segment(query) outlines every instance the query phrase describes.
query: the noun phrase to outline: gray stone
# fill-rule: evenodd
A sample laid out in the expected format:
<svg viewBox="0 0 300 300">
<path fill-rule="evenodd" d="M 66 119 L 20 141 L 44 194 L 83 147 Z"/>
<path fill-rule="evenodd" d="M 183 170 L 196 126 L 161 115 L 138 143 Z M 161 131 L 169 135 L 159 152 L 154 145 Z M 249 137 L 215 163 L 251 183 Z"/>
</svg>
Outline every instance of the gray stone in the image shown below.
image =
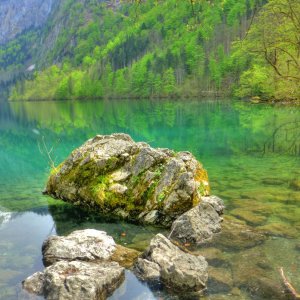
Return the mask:
<svg viewBox="0 0 300 300">
<path fill-rule="evenodd" d="M 112 237 L 108 236 L 105 232 L 91 229 L 73 231 L 70 235 L 64 237 L 56 236 L 52 236 L 47 239 L 43 244 L 42 250 L 43 252 L 43 257 L 45 265 L 49 265 L 62 260 L 70 261 L 74 260 L 93 261 L 100 261 L 109 260 L 113 254 L 116 248 L 116 245 Z"/>
<path fill-rule="evenodd" d="M 104 262 L 96 264 L 92 262 L 74 261 L 70 262 L 60 261 L 47 268 L 42 272 L 39 272 L 27 278 L 23 283 L 23 288 L 29 292 L 32 293 L 43 296 L 48 300 L 93 300 L 106 299 L 122 282 L 124 278 L 124 268 L 119 266 L 119 264 L 114 262 Z"/>
<path fill-rule="evenodd" d="M 224 203 L 222 199 L 214 195 L 210 195 L 212 196 L 201 197 L 203 198 L 201 199 L 203 203 L 207 203 L 211 205 L 219 215 L 222 215 L 225 208 L 225 207 Z"/>
<path fill-rule="evenodd" d="M 42 248 L 45 264 L 50 265 L 42 272 L 38 272 L 28 278 L 23 282 L 23 286 L 26 291 L 33 294 L 40 295 L 51 300 L 68 299 L 79 300 L 84 299 L 88 300 L 93 299 L 105 299 L 122 281 L 124 277 L 124 271 L 123 267 L 130 268 L 137 259 L 140 254 L 138 251 L 115 244 L 114 240 L 104 232 L 91 229 L 82 230 L 76 231 L 65 237 L 54 236 L 47 239 L 44 243 Z"/>
<path fill-rule="evenodd" d="M 147 224 L 148 222 L 148 224 L 152 224 L 156 223 L 157 218 L 158 220 L 159 214 L 158 210 L 154 210 L 152 211 L 151 211 L 148 213 L 147 214 L 144 218 L 144 222 Z"/>
<path fill-rule="evenodd" d="M 104 213 L 116 214 L 121 208 L 124 213 L 116 215 L 132 220 L 136 220 L 140 222 L 170 226 L 173 220 L 200 202 L 201 198 L 209 194 L 209 187 L 207 174 L 205 170 L 190 152 L 176 152 L 166 149 L 154 149 L 144 142 L 135 143 L 127 134 L 113 134 L 108 136 L 97 135 L 75 150 L 71 154 L 61 165 L 54 169 L 47 183 L 46 193 L 54 197 L 79 205 L 96 208 Z"/>
<path fill-rule="evenodd" d="M 221 231 L 221 226 L 222 218 L 218 215 L 222 213 L 224 206 L 222 206 L 222 201 L 217 197 L 214 196 L 210 197 L 203 197 L 204 200 L 197 206 L 182 215 L 173 222 L 171 229 L 170 238 L 178 240 L 184 243 L 195 243 L 197 244 L 202 243 L 212 238 L 214 234 Z"/>
<path fill-rule="evenodd" d="M 149 247 L 138 260 L 134 267 L 134 272 L 143 280 L 148 281 L 159 280 L 167 287 L 174 291 L 183 292 L 200 292 L 206 288 L 206 284 L 208 277 L 207 271 L 208 265 L 203 256 L 195 256 L 189 253 L 184 252 L 171 242 L 171 241 L 161 234 L 157 234 L 151 241 Z"/>
</svg>

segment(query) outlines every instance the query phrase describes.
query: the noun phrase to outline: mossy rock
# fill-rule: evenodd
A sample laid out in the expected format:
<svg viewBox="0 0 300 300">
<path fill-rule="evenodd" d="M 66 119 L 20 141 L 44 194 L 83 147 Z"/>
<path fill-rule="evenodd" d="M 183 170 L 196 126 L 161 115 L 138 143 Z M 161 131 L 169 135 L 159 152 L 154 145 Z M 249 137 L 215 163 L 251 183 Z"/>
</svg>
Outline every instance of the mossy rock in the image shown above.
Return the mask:
<svg viewBox="0 0 300 300">
<path fill-rule="evenodd" d="M 46 189 L 46 193 L 56 198 L 86 207 L 95 209 L 102 213 L 121 216 L 127 219 L 141 222 L 168 226 L 180 215 L 198 204 L 203 196 L 209 195 L 209 186 L 207 172 L 190 152 L 175 152 L 168 149 L 152 148 L 147 144 L 142 142 L 136 143 L 127 134 L 114 134 L 107 136 L 99 135 L 89 140 L 79 148 L 73 151 L 66 160 L 51 172 Z"/>
</svg>

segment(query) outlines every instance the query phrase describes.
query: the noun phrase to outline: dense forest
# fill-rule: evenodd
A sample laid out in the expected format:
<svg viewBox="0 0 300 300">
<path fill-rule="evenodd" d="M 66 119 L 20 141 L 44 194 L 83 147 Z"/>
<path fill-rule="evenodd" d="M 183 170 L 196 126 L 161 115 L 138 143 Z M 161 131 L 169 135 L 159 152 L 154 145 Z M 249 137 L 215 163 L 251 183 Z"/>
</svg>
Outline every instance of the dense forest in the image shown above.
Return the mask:
<svg viewBox="0 0 300 300">
<path fill-rule="evenodd" d="M 296 0 L 273 0 L 265 1 L 255 0 L 179 1 L 175 0 L 157 1 L 110 1 L 87 0 L 83 1 L 63 0 L 55 10 L 42 32 L 30 31 L 0 48 L 0 67 L 7 78 L 0 78 L 4 82 L 8 79 L 16 83 L 11 92 L 10 100 L 114 98 L 133 97 L 182 97 L 234 95 L 240 97 L 257 97 L 268 100 L 299 99 L 300 67 L 300 3 Z M 37 65 L 37 70 L 33 72 L 28 71 L 17 81 L 20 76 L 19 68 L 25 61 Z"/>
</svg>

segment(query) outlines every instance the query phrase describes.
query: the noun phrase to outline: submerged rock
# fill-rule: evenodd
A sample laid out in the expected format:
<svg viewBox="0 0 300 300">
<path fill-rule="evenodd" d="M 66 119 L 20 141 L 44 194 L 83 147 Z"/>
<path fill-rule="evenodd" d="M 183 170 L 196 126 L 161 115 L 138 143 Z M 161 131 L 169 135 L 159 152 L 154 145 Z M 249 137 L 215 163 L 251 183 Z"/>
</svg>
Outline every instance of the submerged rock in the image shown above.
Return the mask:
<svg viewBox="0 0 300 300">
<path fill-rule="evenodd" d="M 171 241 L 161 234 L 157 234 L 151 241 L 149 247 L 138 260 L 134 266 L 134 270 L 138 277 L 143 280 L 151 282 L 160 281 L 167 287 L 179 292 L 200 292 L 206 288 L 206 284 L 208 277 L 207 268 L 208 270 L 208 265 L 204 257 L 200 256 L 196 256 L 189 253 L 184 252 L 171 242 Z"/>
<path fill-rule="evenodd" d="M 267 240 L 267 236 L 260 231 L 247 225 L 243 223 L 239 220 L 227 215 L 224 218 L 224 223 L 222 227 L 222 231 L 214 235 L 212 239 L 207 241 L 207 246 L 211 244 L 215 246 L 216 245 L 223 250 L 232 250 L 236 251 L 239 250 L 243 250 L 254 247 L 261 244 Z"/>
<path fill-rule="evenodd" d="M 195 207 L 185 213 L 176 219 L 172 224 L 170 237 L 174 239 L 178 240 L 184 243 L 195 243 L 197 244 L 202 243 L 212 238 L 213 235 L 221 231 L 221 223 L 223 219 L 219 216 L 223 213 L 224 206 L 223 201 L 219 198 L 215 196 L 211 196 L 209 197 L 203 197 L 201 203 Z"/>
<path fill-rule="evenodd" d="M 147 144 L 142 142 L 136 143 L 127 134 L 113 134 L 108 136 L 99 135 L 89 140 L 79 148 L 73 151 L 69 157 L 51 174 L 46 187 L 46 193 L 54 197 L 80 205 L 91 207 L 97 207 L 100 211 L 151 224 L 160 224 L 168 226 L 180 215 L 199 203 L 202 197 L 209 194 L 209 186 L 207 172 L 190 152 L 175 152 L 168 149 L 152 148 Z"/>
<path fill-rule="evenodd" d="M 300 179 L 296 179 L 292 180 L 289 184 L 289 186 L 290 188 L 295 190 L 296 191 L 300 191 Z"/>
<path fill-rule="evenodd" d="M 242 289 L 245 289 L 249 291 L 254 299 L 274 299 L 278 300 L 282 299 L 287 299 L 285 294 L 284 294 L 281 286 L 279 277 L 275 275 L 274 277 L 272 262 L 269 259 L 268 254 L 261 248 L 255 247 L 244 251 L 239 255 L 232 256 L 229 262 L 233 277 L 234 285 Z"/>
<path fill-rule="evenodd" d="M 214 291 L 217 292 L 229 293 L 232 290 L 233 286 L 233 282 L 231 270 L 227 268 L 221 268 L 209 267 L 209 278 L 208 285 L 213 287 Z"/>
<path fill-rule="evenodd" d="M 47 268 L 42 272 L 39 272 L 29 277 L 23 282 L 23 286 L 28 292 L 43 296 L 48 300 L 77 300 L 81 299 L 98 300 L 106 299 L 122 282 L 124 278 L 124 268 L 119 266 L 119 264 L 115 262 L 104 262 L 96 264 L 92 262 L 76 261 L 66 262 L 68 261 L 60 261 Z"/>
<path fill-rule="evenodd" d="M 263 224 L 267 219 L 267 217 L 260 214 L 259 213 L 250 211 L 248 208 L 236 208 L 232 210 L 231 209 L 230 214 L 239 219 L 243 220 L 252 225 L 258 226 L 259 225 Z"/>
</svg>

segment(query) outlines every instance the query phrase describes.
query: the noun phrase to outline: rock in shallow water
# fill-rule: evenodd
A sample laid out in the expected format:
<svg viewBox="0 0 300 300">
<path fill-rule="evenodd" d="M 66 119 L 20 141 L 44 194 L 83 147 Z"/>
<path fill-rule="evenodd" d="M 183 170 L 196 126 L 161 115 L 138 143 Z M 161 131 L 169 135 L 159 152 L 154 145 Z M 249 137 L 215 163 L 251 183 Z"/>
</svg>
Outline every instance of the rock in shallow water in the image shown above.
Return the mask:
<svg viewBox="0 0 300 300">
<path fill-rule="evenodd" d="M 44 264 L 48 266 L 56 262 L 61 260 L 70 261 L 74 260 L 91 261 L 99 260 L 100 261 L 109 260 L 116 248 L 116 244 L 111 236 L 108 236 L 105 231 L 101 231 L 91 229 L 81 230 L 72 232 L 69 236 L 52 236 L 47 239 L 43 244 L 42 248 Z"/>
<path fill-rule="evenodd" d="M 190 152 L 174 152 L 168 149 L 152 148 L 147 144 L 142 142 L 136 143 L 127 134 L 114 134 L 107 136 L 97 136 L 75 150 L 71 154 L 58 168 L 54 170 L 48 181 L 46 193 L 55 197 L 80 205 L 91 207 L 97 207 L 101 212 L 108 213 L 147 223 L 169 226 L 174 219 L 200 202 L 201 197 L 209 194 L 209 187 L 207 173 Z"/>
<path fill-rule="evenodd" d="M 48 300 L 70 299 L 75 300 L 105 299 L 124 279 L 124 267 L 131 267 L 134 261 L 138 258 L 139 252 L 135 250 L 129 249 L 115 243 L 112 237 L 108 236 L 105 232 L 92 229 L 75 231 L 66 237 L 53 236 L 48 238 L 44 243 L 42 248 L 44 264 L 52 266 L 47 267 L 43 272 L 38 272 L 26 279 L 23 283 L 24 289 L 30 293 L 44 296 Z"/>
<path fill-rule="evenodd" d="M 114 261 L 125 267 L 130 267 L 137 258 L 140 252 L 129 248 L 124 247 L 115 243 L 114 239 L 105 232 L 92 229 L 86 229 L 73 232 L 67 236 L 51 236 L 44 242 L 42 248 L 44 264 L 47 266 L 59 261 L 72 261 L 76 260 L 93 262 L 110 261 Z"/>
<path fill-rule="evenodd" d="M 135 273 L 143 280 L 152 282 L 161 281 L 166 287 L 170 288 L 174 291 L 193 293 L 194 292 L 200 292 L 206 288 L 206 284 L 208 277 L 207 269 L 208 265 L 203 256 L 196 256 L 182 251 L 168 239 L 160 233 L 151 240 L 149 248 L 144 253 L 138 260 L 135 265 L 134 268 Z"/>
<path fill-rule="evenodd" d="M 222 219 L 219 215 L 223 213 L 224 207 L 223 201 L 219 198 L 215 196 L 208 197 L 203 197 L 201 203 L 195 207 L 185 213 L 175 220 L 172 225 L 170 237 L 174 239 L 178 240 L 184 243 L 195 243 L 199 244 L 211 239 L 214 234 L 221 231 L 221 225 Z"/>
<path fill-rule="evenodd" d="M 23 282 L 23 286 L 28 292 L 43 296 L 48 300 L 99 300 L 106 299 L 122 282 L 124 278 L 124 268 L 119 266 L 119 264 L 115 262 L 106 262 L 98 263 L 78 261 L 66 262 L 68 261 L 60 261 L 47 268 L 42 272 L 36 273 Z"/>
</svg>

